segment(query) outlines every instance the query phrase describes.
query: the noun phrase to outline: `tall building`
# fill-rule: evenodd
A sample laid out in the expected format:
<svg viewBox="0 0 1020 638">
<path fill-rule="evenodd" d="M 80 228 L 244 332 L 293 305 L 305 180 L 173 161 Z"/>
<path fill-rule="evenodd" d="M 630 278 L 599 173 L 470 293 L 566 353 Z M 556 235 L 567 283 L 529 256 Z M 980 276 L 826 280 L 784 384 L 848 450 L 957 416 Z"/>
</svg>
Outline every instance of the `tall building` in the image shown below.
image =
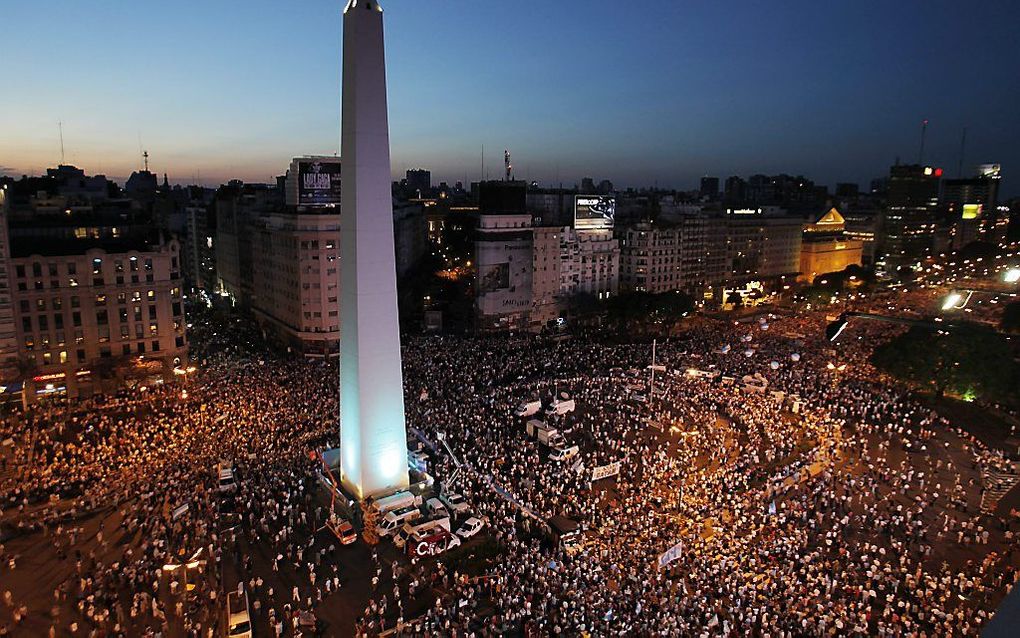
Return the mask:
<svg viewBox="0 0 1020 638">
<path fill-rule="evenodd" d="M 610 229 L 578 230 L 571 227 L 539 227 L 533 228 L 533 251 L 532 302 L 528 319 L 531 330 L 538 330 L 564 314 L 572 297 L 582 293 L 601 300 L 617 294 L 619 287 L 619 266 L 620 254 L 619 243 Z"/>
<path fill-rule="evenodd" d="M 948 225 L 951 239 L 951 248 L 958 250 L 967 244 L 978 240 L 998 244 L 1004 241 L 1009 219 L 999 213 L 998 204 L 998 193 L 1002 170 L 998 164 L 987 164 L 979 167 L 975 175 L 969 178 L 947 179 L 943 181 L 940 202 L 943 218 Z"/>
<path fill-rule="evenodd" d="M 526 329 L 529 324 L 529 316 L 532 303 L 532 282 L 534 267 L 532 220 L 530 214 L 519 212 L 483 212 L 479 217 L 475 246 L 475 259 L 477 277 L 475 287 L 479 328 L 483 330 Z"/>
<path fill-rule="evenodd" d="M 725 202 L 732 204 L 742 204 L 746 199 L 746 191 L 747 185 L 745 180 L 738 176 L 731 176 L 725 181 L 723 198 Z"/>
<path fill-rule="evenodd" d="M 409 483 L 397 301 L 383 31 L 383 13 L 376 0 L 349 0 L 343 14 L 343 60 L 341 152 L 344 157 L 340 257 L 340 324 L 342 336 L 340 347 L 340 401 L 341 477 L 347 487 L 360 499 L 407 487 Z"/>
<path fill-rule="evenodd" d="M 18 340 L 12 295 L 13 288 L 11 280 L 10 245 L 8 233 L 8 184 L 0 184 L 0 383 L 5 385 L 16 380 L 18 373 Z"/>
<path fill-rule="evenodd" d="M 870 267 L 874 265 L 882 217 L 881 211 L 867 208 L 853 208 L 844 214 L 844 234 L 847 238 L 861 242 L 861 265 Z"/>
<path fill-rule="evenodd" d="M 431 171 L 424 169 L 419 168 L 415 169 L 410 169 L 406 171 L 406 184 L 408 191 L 412 196 L 423 197 L 427 197 L 432 188 L 431 183 Z"/>
<path fill-rule="evenodd" d="M 799 271 L 802 234 L 802 222 L 800 218 L 788 216 L 777 210 L 771 210 L 759 207 L 751 209 L 728 209 L 724 227 L 727 239 L 727 284 L 741 284 L 753 280 L 768 280 L 793 279 Z"/>
<path fill-rule="evenodd" d="M 717 199 L 719 194 L 719 177 L 712 177 L 706 176 L 701 178 L 700 185 L 699 194 L 702 199 L 713 200 Z"/>
<path fill-rule="evenodd" d="M 338 290 L 338 255 L 340 239 L 340 216 L 336 209 L 326 209 L 311 213 L 306 209 L 289 207 L 252 218 L 251 246 L 257 258 L 252 259 L 251 311 L 267 334 L 290 349 L 311 358 L 338 356 L 340 337 Z"/>
<path fill-rule="evenodd" d="M 891 167 L 887 187 L 887 200 L 880 244 L 880 262 L 889 267 L 911 264 L 930 256 L 933 250 L 937 225 L 938 191 L 943 169 L 929 166 L 915 165 L 896 165 Z"/>
<path fill-rule="evenodd" d="M 669 225 L 655 225 L 648 223 L 640 223 L 621 231 L 620 287 L 627 290 L 660 293 L 680 290 L 699 298 L 714 284 L 722 283 L 724 274 L 721 267 L 710 280 L 708 269 L 709 252 L 707 230 L 710 219 L 704 215 L 688 215 Z M 719 258 L 724 255 L 724 251 L 720 251 Z"/>
</svg>

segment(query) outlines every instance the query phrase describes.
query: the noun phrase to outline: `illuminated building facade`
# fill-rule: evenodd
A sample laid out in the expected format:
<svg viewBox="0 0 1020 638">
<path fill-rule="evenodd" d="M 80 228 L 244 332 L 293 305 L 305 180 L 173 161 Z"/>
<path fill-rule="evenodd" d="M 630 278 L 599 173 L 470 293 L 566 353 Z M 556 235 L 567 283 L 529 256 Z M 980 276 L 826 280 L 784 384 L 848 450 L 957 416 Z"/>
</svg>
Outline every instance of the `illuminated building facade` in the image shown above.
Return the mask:
<svg viewBox="0 0 1020 638">
<path fill-rule="evenodd" d="M 811 283 L 819 275 L 843 270 L 850 265 L 860 265 L 862 260 L 862 241 L 845 236 L 845 220 L 836 208 L 832 208 L 815 221 L 804 225 L 800 262 L 800 273 L 798 280 Z"/>
<path fill-rule="evenodd" d="M 73 253 L 65 247 L 47 242 L 38 237 L 32 242 L 19 243 L 11 260 L 17 337 L 28 399 L 47 394 L 65 394 L 70 397 L 87 396 L 118 380 L 143 382 L 155 378 L 165 378 L 187 359 L 187 348 L 180 268 L 180 249 L 177 241 L 132 244 L 117 241 L 103 248 L 103 243 L 83 242 L 82 251 Z"/>
</svg>

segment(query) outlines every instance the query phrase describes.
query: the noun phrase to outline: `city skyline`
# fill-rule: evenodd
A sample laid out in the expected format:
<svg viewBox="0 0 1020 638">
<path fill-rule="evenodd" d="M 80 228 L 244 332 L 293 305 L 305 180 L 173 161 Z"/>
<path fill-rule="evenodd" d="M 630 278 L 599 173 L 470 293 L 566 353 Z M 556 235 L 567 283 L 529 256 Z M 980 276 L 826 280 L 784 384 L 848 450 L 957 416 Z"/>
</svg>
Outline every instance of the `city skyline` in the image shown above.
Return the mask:
<svg viewBox="0 0 1020 638">
<path fill-rule="evenodd" d="M 796 3 L 775 7 L 683 7 L 650 1 L 634 12 L 609 2 L 476 6 L 458 2 L 420 3 L 392 0 L 386 3 L 393 177 L 417 165 L 431 169 L 435 183 L 501 177 L 503 148 L 513 151 L 516 177 L 571 186 L 587 175 L 625 187 L 695 188 L 699 176 L 800 173 L 831 188 L 839 181 L 865 185 L 895 161 L 917 162 L 921 119 L 930 120 L 924 160 L 957 176 L 962 129 L 968 127 L 963 174 L 982 161 L 1005 166 L 1004 195 L 1015 195 L 1008 169 L 1020 162 L 1020 132 L 1008 113 L 1020 90 L 999 76 L 1014 56 L 1007 33 L 1018 9 L 1003 2 L 968 8 L 947 3 L 861 4 L 839 9 Z M 322 0 L 280 13 L 263 2 L 128 13 L 120 3 L 83 7 L 58 2 L 49 14 L 14 6 L 7 15 L 23 27 L 5 37 L 10 69 L 52 68 L 51 74 L 9 73 L 10 99 L 0 109 L 8 131 L 0 153 L 0 171 L 15 176 L 40 173 L 61 161 L 58 122 L 63 122 L 64 161 L 120 181 L 142 165 L 141 150 L 149 150 L 153 172 L 169 174 L 171 182 L 214 185 L 232 178 L 265 182 L 285 172 L 290 156 L 339 151 L 339 56 L 335 54 L 342 2 Z M 78 66 L 67 64 L 80 49 L 90 53 Z"/>
</svg>

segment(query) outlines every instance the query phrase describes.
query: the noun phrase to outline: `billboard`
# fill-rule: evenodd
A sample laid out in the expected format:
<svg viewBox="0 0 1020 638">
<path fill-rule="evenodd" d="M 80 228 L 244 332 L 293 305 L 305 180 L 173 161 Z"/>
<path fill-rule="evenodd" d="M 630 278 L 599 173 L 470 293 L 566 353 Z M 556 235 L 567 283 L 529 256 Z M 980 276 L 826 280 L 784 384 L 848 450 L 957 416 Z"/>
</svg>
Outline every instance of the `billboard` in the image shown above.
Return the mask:
<svg viewBox="0 0 1020 638">
<path fill-rule="evenodd" d="M 981 204 L 964 204 L 962 208 L 962 219 L 966 220 L 979 218 L 981 216 L 983 205 Z"/>
<path fill-rule="evenodd" d="M 616 202 L 614 196 L 576 195 L 575 200 L 575 220 L 574 227 L 579 230 L 592 229 L 610 229 L 614 226 Z"/>
<path fill-rule="evenodd" d="M 339 162 L 325 162 L 314 160 L 300 160 L 298 164 L 298 205 L 321 206 L 340 205 L 341 197 L 341 167 Z"/>
<path fill-rule="evenodd" d="M 479 291 L 482 293 L 494 292 L 498 290 L 507 289 L 510 287 L 509 274 L 509 262 L 504 262 L 485 266 L 479 273 Z"/>
</svg>

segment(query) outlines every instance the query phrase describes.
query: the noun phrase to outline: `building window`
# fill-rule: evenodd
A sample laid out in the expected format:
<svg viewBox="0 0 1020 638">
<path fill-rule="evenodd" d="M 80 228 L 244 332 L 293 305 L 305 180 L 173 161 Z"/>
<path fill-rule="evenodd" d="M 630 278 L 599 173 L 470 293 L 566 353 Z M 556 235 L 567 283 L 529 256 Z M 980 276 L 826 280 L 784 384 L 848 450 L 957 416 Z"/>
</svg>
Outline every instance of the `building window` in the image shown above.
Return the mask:
<svg viewBox="0 0 1020 638">
<path fill-rule="evenodd" d="M 180 348 L 184 346 L 184 337 L 182 336 L 178 336 L 176 337 L 175 338 L 175 347 Z"/>
<path fill-rule="evenodd" d="M 147 299 L 151 300 L 155 300 L 156 296 L 154 290 L 148 290 L 147 293 Z"/>
<path fill-rule="evenodd" d="M 98 275 L 102 273 L 102 258 L 93 258 L 93 266 L 92 271 L 94 275 Z"/>
<path fill-rule="evenodd" d="M 32 324 L 31 317 L 26 316 L 22 318 L 23 332 L 28 333 L 32 333 Z"/>
<path fill-rule="evenodd" d="M 19 278 L 25 278 L 26 275 L 25 266 L 20 264 L 16 266 L 16 276 Z"/>
<path fill-rule="evenodd" d="M 40 263 L 33 263 L 32 268 L 33 276 L 38 278 L 42 276 L 42 268 Z"/>
<path fill-rule="evenodd" d="M 85 361 L 86 355 L 85 350 L 79 348 L 76 352 L 76 358 L 79 363 L 81 363 Z"/>
<path fill-rule="evenodd" d="M 146 352 L 146 347 L 144 342 L 138 342 L 137 347 L 137 352 L 141 354 Z"/>
<path fill-rule="evenodd" d="M 26 314 L 30 312 L 30 302 L 26 299 L 22 299 L 20 302 L 20 311 Z"/>
<path fill-rule="evenodd" d="M 36 307 L 37 311 L 45 311 L 46 309 L 46 303 L 45 299 L 40 298 L 36 300 Z"/>
<path fill-rule="evenodd" d="M 108 325 L 108 315 L 107 310 L 103 309 L 96 311 L 97 324 L 101 326 Z"/>
<path fill-rule="evenodd" d="M 59 354 L 59 359 L 61 364 L 63 364 L 67 362 L 67 352 L 65 351 L 60 351 Z"/>
<path fill-rule="evenodd" d="M 139 259 L 135 256 L 133 256 L 129 258 L 130 265 L 130 269 L 133 273 L 138 271 L 138 264 L 137 259 Z"/>
<path fill-rule="evenodd" d="M 152 341 L 151 344 L 151 349 L 153 352 L 157 352 L 161 350 L 160 349 L 159 341 Z"/>
<path fill-rule="evenodd" d="M 158 324 L 154 323 L 150 323 L 150 333 L 153 337 L 158 335 Z"/>
</svg>

